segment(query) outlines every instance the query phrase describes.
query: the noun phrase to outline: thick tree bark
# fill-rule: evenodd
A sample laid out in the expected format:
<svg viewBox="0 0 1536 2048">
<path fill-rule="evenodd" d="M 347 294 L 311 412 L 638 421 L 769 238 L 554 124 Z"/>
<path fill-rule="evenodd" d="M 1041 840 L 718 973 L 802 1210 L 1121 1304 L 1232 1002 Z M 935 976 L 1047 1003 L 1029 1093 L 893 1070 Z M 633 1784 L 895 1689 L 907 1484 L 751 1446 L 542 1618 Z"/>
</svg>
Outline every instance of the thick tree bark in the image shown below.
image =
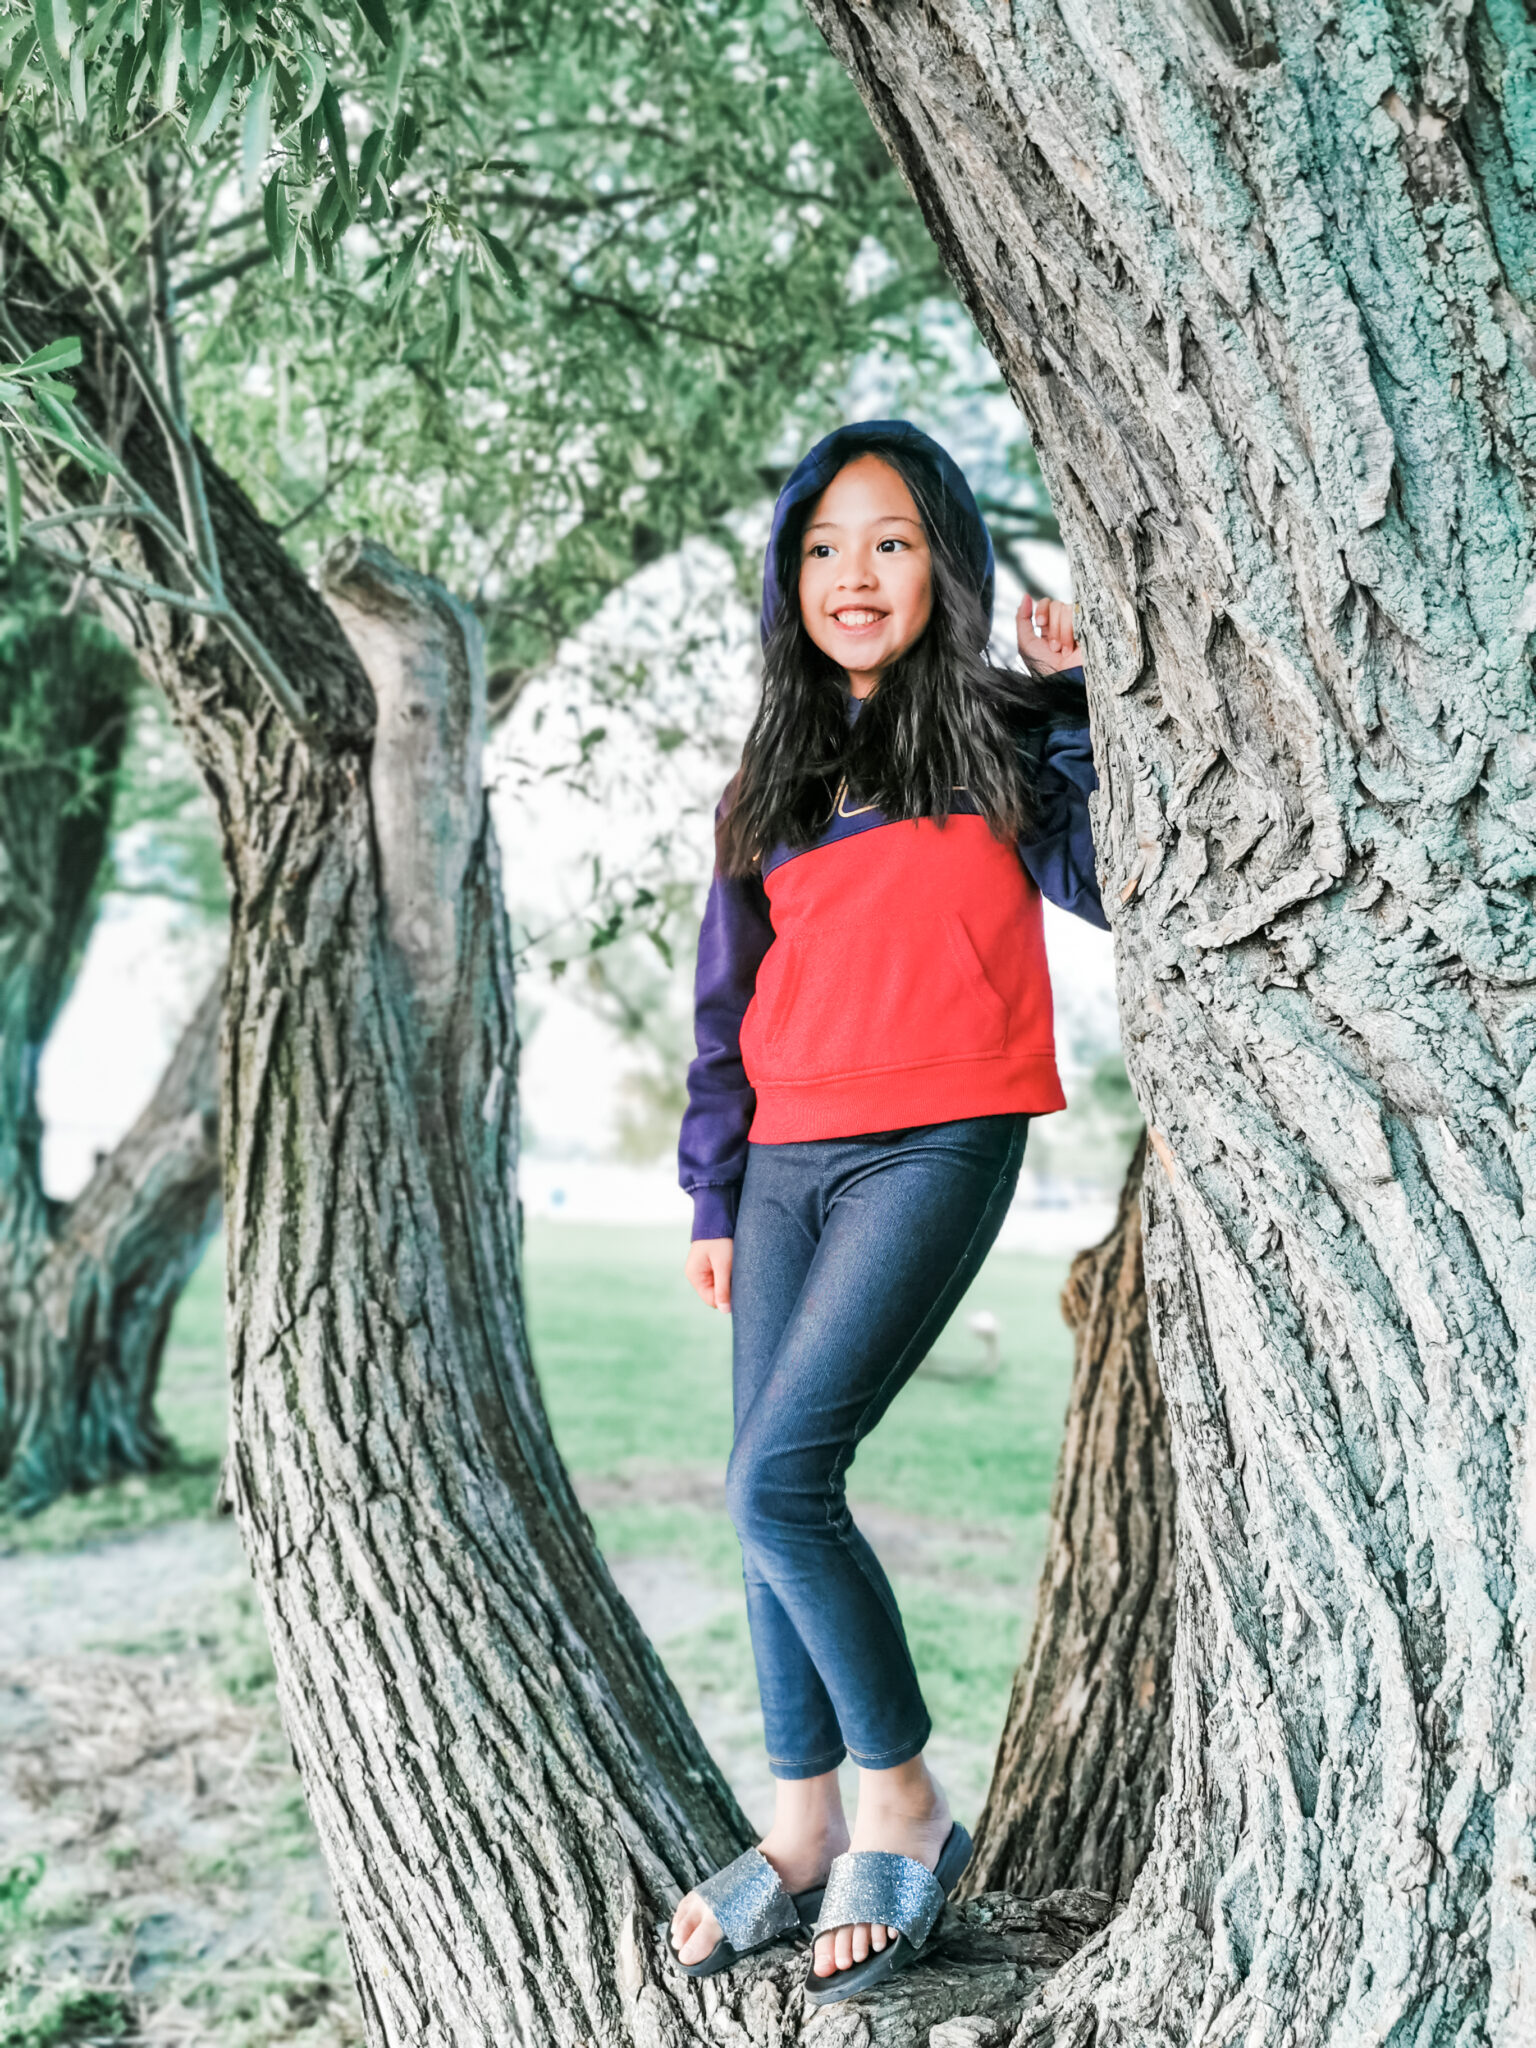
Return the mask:
<svg viewBox="0 0 1536 2048">
<path fill-rule="evenodd" d="M 217 1091 L 218 990 L 203 1003 L 150 1106 L 75 1202 L 53 1203 L 42 1188 L 37 1087 L 39 1057 L 71 984 L 94 917 L 133 685 L 132 663 L 84 636 L 70 619 L 42 617 L 13 633 L 0 668 L 0 711 L 7 771 L 0 811 L 0 1496 L 23 1511 L 39 1507 L 62 1491 L 161 1463 L 170 1449 L 154 1414 L 154 1392 L 170 1311 L 210 1234 L 218 1202 Z"/>
<path fill-rule="evenodd" d="M 1166 1412 L 1151 1351 L 1141 1253 L 1141 1199 L 1146 1144 L 1142 1138 L 1130 1163 L 1113 1227 L 1102 1243 L 1077 1255 L 1062 1295 L 1063 1316 L 1074 1332 L 1076 1359 L 1030 1647 L 1017 1675 L 965 1891 L 1008 1891 L 1030 1896 L 1081 1888 L 1124 1900 L 1150 1849 L 1157 1807 L 1166 1788 L 1175 1613 L 1174 1488 Z"/>
<path fill-rule="evenodd" d="M 1178 1479 L 1179 1616 L 1169 1784 L 1151 1857 L 1110 1931 L 1061 1972 L 1016 2038 L 1124 2043 L 1523 2042 L 1536 2038 L 1536 1529 L 1527 1418 L 1535 1327 L 1536 771 L 1527 644 L 1536 618 L 1533 31 L 1526 12 L 1494 3 L 1197 5 L 1192 1 L 811 0 L 899 162 L 1033 430 L 1087 620 L 1101 869 L 1114 914 L 1127 1057 L 1160 1163 L 1147 1177 L 1146 1285 Z"/>
<path fill-rule="evenodd" d="M 332 561 L 327 586 L 353 644 L 228 479 L 204 460 L 225 583 L 301 695 L 311 736 L 300 738 L 225 644 L 150 606 L 123 613 L 167 690 L 220 811 L 234 904 L 223 1107 L 234 1426 L 229 1477 L 273 1646 L 284 1713 L 352 1949 L 371 2042 L 422 2048 L 774 2042 L 799 2034 L 804 1954 L 782 1948 L 727 1978 L 697 1984 L 669 1966 L 664 1924 L 680 1890 L 742 1846 L 747 1828 L 656 1658 L 606 1572 L 551 1442 L 527 1348 L 516 1219 L 516 1034 L 498 855 L 479 777 L 486 685 L 474 621 L 441 590 L 365 544 Z M 1072 1893 L 1047 1902 L 978 1901 L 954 1917 L 939 1966 L 913 1974 L 876 2016 L 822 2015 L 815 2038 L 915 2048 L 955 2015 L 983 2015 L 966 2039 L 998 2038 L 1038 1981 L 1103 1921 L 1104 1900 Z M 131 471 L 170 513 L 177 501 L 158 433 L 142 416 L 113 419 L 114 353 L 88 316 L 21 251 L 12 251 L 9 306 L 33 344 L 62 331 L 86 336 L 80 404 L 115 433 Z"/>
<path fill-rule="evenodd" d="M 155 1470 L 175 1453 L 155 1414 L 155 1398 L 166 1337 L 177 1301 L 213 1233 L 221 1200 L 218 1112 L 222 972 L 205 994 L 145 1111 L 72 1203 L 47 1205 L 47 1223 L 14 1271 L 3 1313 L 6 1410 L 11 1438 L 5 1495 L 22 1512 L 34 1510 L 68 1489 L 83 1489 L 129 1472 Z"/>
</svg>

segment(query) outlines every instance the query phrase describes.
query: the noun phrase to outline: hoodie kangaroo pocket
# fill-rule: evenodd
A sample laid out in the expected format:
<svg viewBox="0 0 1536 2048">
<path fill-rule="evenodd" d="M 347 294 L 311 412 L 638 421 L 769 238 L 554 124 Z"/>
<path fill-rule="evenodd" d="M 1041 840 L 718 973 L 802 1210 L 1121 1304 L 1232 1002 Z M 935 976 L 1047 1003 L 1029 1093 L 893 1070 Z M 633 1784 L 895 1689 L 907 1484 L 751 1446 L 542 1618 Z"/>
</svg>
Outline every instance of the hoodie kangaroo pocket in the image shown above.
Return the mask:
<svg viewBox="0 0 1536 2048">
<path fill-rule="evenodd" d="M 963 922 L 955 913 L 904 919 L 894 928 L 879 920 L 814 921 L 783 935 L 769 952 L 741 1041 L 749 1078 L 753 1083 L 810 1081 L 987 1056 L 1004 1050 L 1008 1032 L 1008 1008 L 990 981 Z"/>
</svg>

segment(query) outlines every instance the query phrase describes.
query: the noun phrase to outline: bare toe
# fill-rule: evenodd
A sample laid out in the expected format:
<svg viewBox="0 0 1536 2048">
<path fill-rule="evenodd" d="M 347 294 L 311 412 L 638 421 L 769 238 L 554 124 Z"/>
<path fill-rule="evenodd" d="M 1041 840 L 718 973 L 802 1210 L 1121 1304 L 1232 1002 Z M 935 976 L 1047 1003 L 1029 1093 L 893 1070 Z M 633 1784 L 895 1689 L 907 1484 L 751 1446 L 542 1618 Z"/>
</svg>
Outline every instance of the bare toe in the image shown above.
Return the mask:
<svg viewBox="0 0 1536 2048">
<path fill-rule="evenodd" d="M 867 1959 L 870 1949 L 871 1928 L 867 1925 L 860 1924 L 853 1927 L 851 1942 L 851 1956 L 854 1964 L 860 1964 Z"/>
<path fill-rule="evenodd" d="M 690 1965 L 701 1961 L 710 1954 L 720 1938 L 720 1929 L 714 1915 L 696 1895 L 690 1894 L 680 1904 L 672 1925 L 673 1942 L 680 1962 Z"/>
<path fill-rule="evenodd" d="M 884 1925 L 873 1925 L 869 1931 L 870 1945 L 875 1953 L 881 1953 L 887 1945 L 888 1931 Z"/>
<path fill-rule="evenodd" d="M 817 1975 L 828 1976 L 834 1974 L 837 1966 L 835 1959 L 835 1939 L 831 1933 L 819 1935 L 815 1943 L 814 1960 L 814 1970 Z"/>
</svg>

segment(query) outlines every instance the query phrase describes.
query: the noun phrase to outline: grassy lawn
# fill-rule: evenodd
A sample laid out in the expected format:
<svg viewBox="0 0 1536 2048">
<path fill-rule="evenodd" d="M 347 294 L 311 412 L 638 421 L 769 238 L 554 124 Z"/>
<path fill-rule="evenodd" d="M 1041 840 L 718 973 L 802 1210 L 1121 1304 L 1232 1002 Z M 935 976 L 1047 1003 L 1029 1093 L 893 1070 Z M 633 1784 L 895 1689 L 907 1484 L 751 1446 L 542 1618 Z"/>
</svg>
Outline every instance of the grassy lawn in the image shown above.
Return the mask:
<svg viewBox="0 0 1536 2048">
<path fill-rule="evenodd" d="M 97 1622 L 78 1625 L 80 1655 L 0 1686 L 0 1715 L 36 1740 L 60 1790 L 44 1805 L 0 1805 L 0 2048 L 115 2036 L 116 2013 L 131 2040 L 216 2040 L 226 2048 L 356 2048 L 360 2025 L 317 1855 L 279 1726 L 262 1628 L 229 1525 L 211 1513 L 225 1435 L 221 1253 L 215 1245 L 181 1300 L 165 1362 L 160 1411 L 180 1450 L 174 1469 L 62 1502 L 33 1519 L 0 1518 L 0 1573 L 43 1575 L 55 1606 L 95 1572 Z M 528 1230 L 527 1285 L 536 1356 L 554 1431 L 616 1576 L 650 1630 L 705 1736 L 753 1819 L 765 1819 L 769 1794 L 734 1535 L 724 1514 L 722 1483 L 730 1436 L 729 1321 L 699 1306 L 684 1282 L 676 1233 L 537 1222 Z M 1070 1343 L 1056 1307 L 1066 1261 L 995 1253 L 924 1369 L 900 1396 L 849 1475 L 854 1506 L 894 1582 L 936 1727 L 933 1753 L 959 1813 L 973 1819 L 982 1797 L 1034 1591 L 1070 1370 Z M 116 1821 L 99 1839 L 78 1825 L 72 1802 L 103 1799 L 95 1724 L 127 1729 L 151 1730 L 125 1745 L 119 1778 L 106 1769 Z M 146 1566 L 156 1577 L 152 1622 L 113 1607 L 102 1633 L 100 1579 L 114 1570 L 134 1596 Z M 1001 1366 L 988 1378 L 964 1319 L 984 1307 L 999 1320 Z M 152 1731 L 180 1716 L 164 1743 Z"/>
<path fill-rule="evenodd" d="M 895 1583 L 937 1725 L 969 1752 L 962 1797 L 973 1806 L 1001 1720 L 1039 1560 L 1070 1371 L 1070 1342 L 1056 1306 L 1066 1262 L 1013 1252 L 993 1254 L 934 1352 L 939 1374 L 919 1371 L 851 1468 L 850 1493 Z M 525 1245 L 529 1310 L 540 1377 L 558 1444 L 589 1505 L 600 1543 L 621 1574 L 625 1559 L 672 1556 L 723 1591 L 740 1587 L 738 1553 L 718 1495 L 730 1441 L 730 1322 L 698 1304 L 681 1277 L 679 1240 L 673 1231 L 533 1221 Z M 63 1501 L 36 1518 L 0 1517 L 0 1551 L 59 1551 L 209 1513 L 225 1438 L 221 1248 L 215 1242 L 179 1304 L 164 1366 L 160 1411 L 180 1450 L 173 1470 Z M 745 1712 L 754 1694 L 744 1623 L 712 1614 L 699 1628 L 660 1637 L 682 1687 Z M 998 1317 L 1002 1366 L 993 1378 L 963 1377 L 981 1357 L 965 1319 L 981 1307 Z"/>
</svg>

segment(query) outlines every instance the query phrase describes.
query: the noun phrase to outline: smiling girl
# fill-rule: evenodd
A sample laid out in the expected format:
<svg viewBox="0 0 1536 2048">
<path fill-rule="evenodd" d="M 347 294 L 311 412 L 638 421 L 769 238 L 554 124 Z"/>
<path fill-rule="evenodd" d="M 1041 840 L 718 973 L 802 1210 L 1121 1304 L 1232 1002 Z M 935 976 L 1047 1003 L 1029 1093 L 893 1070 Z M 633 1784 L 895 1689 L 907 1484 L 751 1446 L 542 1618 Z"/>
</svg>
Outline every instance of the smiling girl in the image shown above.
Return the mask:
<svg viewBox="0 0 1536 2048">
<path fill-rule="evenodd" d="M 816 2004 L 866 1990 L 919 1953 L 971 1850 L 923 1756 L 931 1727 L 890 1585 L 845 1503 L 847 1467 L 953 1313 L 993 1243 L 1016 1186 L 1031 1116 L 1065 1106 L 1056 1070 L 1041 894 L 1104 927 L 1085 801 L 1095 784 L 1070 606 L 1024 600 L 1018 644 L 1034 675 L 996 667 L 986 653 L 993 597 L 992 544 L 964 477 L 937 443 L 902 421 L 846 426 L 816 446 L 788 480 L 775 511 L 764 576 L 762 702 L 717 817 L 717 867 L 701 931 L 696 984 L 696 1045 L 680 1147 L 681 1178 L 696 1207 L 686 1274 L 706 1304 L 733 1312 L 734 1441 L 726 1497 L 742 1546 L 748 1610 L 777 1805 L 765 1839 L 680 1902 L 671 1930 L 680 1965 L 703 1976 L 801 1925 L 817 1929 L 807 1995 Z M 836 1772 L 845 1755 L 859 1768 L 859 1798 L 850 1836 Z"/>
</svg>

